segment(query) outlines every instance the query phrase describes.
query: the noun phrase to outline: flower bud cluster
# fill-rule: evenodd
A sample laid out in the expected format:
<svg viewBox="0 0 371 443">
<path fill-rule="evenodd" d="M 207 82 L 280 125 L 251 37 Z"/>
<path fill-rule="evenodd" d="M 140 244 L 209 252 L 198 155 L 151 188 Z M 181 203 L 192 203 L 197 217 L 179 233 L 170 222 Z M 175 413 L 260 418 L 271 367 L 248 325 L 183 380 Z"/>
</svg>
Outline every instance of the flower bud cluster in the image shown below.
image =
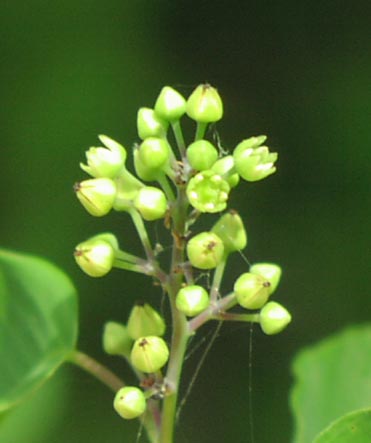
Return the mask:
<svg viewBox="0 0 371 443">
<path fill-rule="evenodd" d="M 242 219 L 236 210 L 227 210 L 231 191 L 242 183 L 260 181 L 276 172 L 277 152 L 271 152 L 265 144 L 266 136 L 256 136 L 244 139 L 228 153 L 220 144 L 218 134 L 208 127 L 223 118 L 223 103 L 217 89 L 208 84 L 201 84 L 187 98 L 167 85 L 160 92 L 153 107 L 141 107 L 137 114 L 137 131 L 139 139 L 132 149 L 134 173 L 126 168 L 127 152 L 123 145 L 104 135 L 98 136 L 102 146 L 89 148 L 86 152 L 86 163 L 80 163 L 81 169 L 91 177 L 74 185 L 76 196 L 88 213 L 96 217 L 106 216 L 111 210 L 129 213 L 146 253 L 146 260 L 120 250 L 117 238 L 111 233 L 99 234 L 77 245 L 74 254 L 76 262 L 85 273 L 93 277 L 103 277 L 115 267 L 150 275 L 168 296 L 173 322 L 181 322 L 182 327 L 173 324 L 171 330 L 192 334 L 205 322 L 217 318 L 224 320 L 259 321 L 263 333 L 271 335 L 282 331 L 291 320 L 291 315 L 281 304 L 270 300 L 281 279 L 281 268 L 276 264 L 265 262 L 254 264 L 237 278 L 230 293 L 223 294 L 222 279 L 230 254 L 244 250 L 248 243 L 248 236 Z M 107 354 L 124 357 L 134 369 L 142 383 L 148 373 L 158 381 L 164 379 L 162 373 L 167 364 L 171 375 L 179 353 L 174 357 L 167 343 L 165 321 L 156 310 L 145 302 L 136 304 L 132 309 L 126 324 L 111 321 L 106 323 L 103 335 L 103 348 Z M 114 400 L 114 409 L 125 419 L 140 417 L 145 411 L 148 391 L 127 385 L 118 391 Z M 161 219 L 170 231 L 174 243 L 168 272 L 164 272 L 156 249 L 152 247 L 145 223 Z M 195 135 L 189 143 L 185 141 L 181 127 L 181 119 L 187 116 L 196 123 Z M 218 219 L 206 228 L 198 229 L 198 219 L 203 213 L 218 214 Z M 202 284 L 202 275 L 214 274 L 209 284 Z M 241 308 L 254 312 L 240 314 Z M 177 146 L 174 150 L 172 138 Z M 230 311 L 237 306 L 238 311 Z M 178 338 L 172 343 L 180 343 Z"/>
</svg>

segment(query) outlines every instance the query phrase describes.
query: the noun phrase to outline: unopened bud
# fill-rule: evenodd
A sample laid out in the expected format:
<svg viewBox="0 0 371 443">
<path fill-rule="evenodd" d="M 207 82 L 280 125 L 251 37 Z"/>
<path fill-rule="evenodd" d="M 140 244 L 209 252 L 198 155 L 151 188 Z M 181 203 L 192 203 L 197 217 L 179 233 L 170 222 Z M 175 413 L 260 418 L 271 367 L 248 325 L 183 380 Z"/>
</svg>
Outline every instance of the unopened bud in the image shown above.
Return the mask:
<svg viewBox="0 0 371 443">
<path fill-rule="evenodd" d="M 272 335 L 276 334 L 280 332 L 290 323 L 292 318 L 291 315 L 286 308 L 285 308 L 280 304 L 276 302 L 268 302 L 263 308 L 260 312 L 260 324 L 262 329 L 264 333 L 268 335 Z"/>
<path fill-rule="evenodd" d="M 112 321 L 108 321 L 110 322 L 105 323 L 103 335 L 103 348 L 106 353 L 110 355 L 118 355 L 126 357 L 130 356 L 131 349 L 133 341 L 128 332 L 127 328 L 122 324 Z"/>
<path fill-rule="evenodd" d="M 113 405 L 116 411 L 122 418 L 129 419 L 133 419 L 138 417 L 144 413 L 146 409 L 146 400 L 144 394 L 140 389 L 136 387 L 127 386 L 120 389 L 116 394 Z"/>
<path fill-rule="evenodd" d="M 155 336 L 145 336 L 137 339 L 135 342 L 131 352 L 131 362 L 137 370 L 147 373 L 152 373 L 156 372 L 160 369 L 167 363 L 169 356 L 169 350 L 165 342 L 162 338 Z"/>
<path fill-rule="evenodd" d="M 186 109 L 186 100 L 179 92 L 168 86 L 162 87 L 162 89 L 156 101 L 154 109 L 157 115 L 161 118 L 167 121 L 171 122 L 179 120 L 184 114 Z"/>
<path fill-rule="evenodd" d="M 237 279 L 234 285 L 234 290 L 238 303 L 243 307 L 249 309 L 258 309 L 265 305 L 268 299 L 270 294 L 269 290 L 270 288 L 270 284 L 267 280 L 260 276 L 255 274 L 249 273 L 244 273 Z"/>
<path fill-rule="evenodd" d="M 186 111 L 188 116 L 197 122 L 206 123 L 216 122 L 222 118 L 223 114 L 223 104 L 217 90 L 208 84 L 200 84 L 193 92 L 187 101 Z"/>
<path fill-rule="evenodd" d="M 165 322 L 161 315 L 154 309 L 148 304 L 142 304 L 138 303 L 133 307 L 129 316 L 127 326 L 127 330 L 131 338 L 135 340 L 141 337 L 148 336 L 163 336 L 165 332 Z"/>
<path fill-rule="evenodd" d="M 94 216 L 99 217 L 106 215 L 112 208 L 116 197 L 116 186 L 112 179 L 106 178 L 96 178 L 83 181 L 74 185 L 74 189 L 77 197 L 81 203 L 90 214 Z"/>
<path fill-rule="evenodd" d="M 211 232 L 203 232 L 190 239 L 187 245 L 187 254 L 192 266 L 201 269 L 213 269 L 222 261 L 224 253 L 224 246 L 222 240 L 215 234 Z"/>
</svg>

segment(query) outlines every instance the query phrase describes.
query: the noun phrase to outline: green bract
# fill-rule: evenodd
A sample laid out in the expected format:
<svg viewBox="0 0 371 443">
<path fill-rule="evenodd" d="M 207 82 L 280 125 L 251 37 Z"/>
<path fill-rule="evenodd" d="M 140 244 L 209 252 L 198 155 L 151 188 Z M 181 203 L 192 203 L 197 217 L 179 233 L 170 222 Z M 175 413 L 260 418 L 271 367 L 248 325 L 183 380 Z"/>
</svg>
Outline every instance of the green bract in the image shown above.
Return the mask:
<svg viewBox="0 0 371 443">
<path fill-rule="evenodd" d="M 98 217 L 106 215 L 113 207 L 116 196 L 116 192 L 117 190 L 114 181 L 108 178 L 98 178 L 94 179 L 86 180 L 79 183 L 75 184 L 74 188 L 77 197 L 87 211 L 92 215 Z"/>
<path fill-rule="evenodd" d="M 262 329 L 265 334 L 270 335 L 276 334 L 282 331 L 291 321 L 291 314 L 280 304 L 276 302 L 268 302 L 263 308 L 260 312 L 260 324 Z"/>
<path fill-rule="evenodd" d="M 247 244 L 247 235 L 241 218 L 236 211 L 231 211 L 223 215 L 220 218 L 213 226 L 212 231 L 219 236 L 219 238 L 223 241 L 225 252 L 228 253 L 241 250 L 245 248 Z"/>
<path fill-rule="evenodd" d="M 161 138 L 166 137 L 168 123 L 158 116 L 153 109 L 147 108 L 140 108 L 137 115 L 137 125 L 138 133 L 139 137 L 143 140 L 149 137 L 156 137 Z"/>
<path fill-rule="evenodd" d="M 150 221 L 159 219 L 164 217 L 166 213 L 167 209 L 167 201 L 164 192 L 159 189 L 154 187 L 147 186 L 140 189 L 134 201 L 134 206 L 140 213 L 144 219 Z"/>
<path fill-rule="evenodd" d="M 137 303 L 132 309 L 128 321 L 127 326 L 127 330 L 131 338 L 135 340 L 141 337 L 146 336 L 163 336 L 165 332 L 165 322 L 161 315 L 148 304 Z"/>
<path fill-rule="evenodd" d="M 77 263 L 85 273 L 92 277 L 101 277 L 107 274 L 112 268 L 114 263 L 117 246 L 117 239 L 115 244 L 113 244 L 113 240 L 110 241 L 108 236 L 112 234 L 103 234 L 103 237 L 97 236 L 93 237 L 90 239 L 77 245 L 74 252 L 74 256 Z"/>
<path fill-rule="evenodd" d="M 86 150 L 87 165 L 80 163 L 80 167 L 91 176 L 97 178 L 101 177 L 112 178 L 116 177 L 124 167 L 127 155 L 126 151 L 123 146 L 112 139 L 104 135 L 100 135 L 98 139 L 107 147 L 91 147 L 87 152 Z"/>
<path fill-rule="evenodd" d="M 139 388 L 135 387 L 128 386 L 120 389 L 116 394 L 113 405 L 117 413 L 122 417 L 126 419 L 133 419 L 138 417 L 144 413 L 146 409 L 146 402 L 145 397 L 143 393 Z"/>
<path fill-rule="evenodd" d="M 213 213 L 220 212 L 226 208 L 230 189 L 229 184 L 218 174 L 210 170 L 207 170 L 199 173 L 190 180 L 186 190 L 189 201 L 194 208 L 201 212 Z"/>
<path fill-rule="evenodd" d="M 110 355 L 120 355 L 125 357 L 129 357 L 133 341 L 128 332 L 127 328 L 123 325 L 116 322 L 110 321 L 105 323 L 103 335 L 103 348 L 106 353 Z"/>
<path fill-rule="evenodd" d="M 282 271 L 281 267 L 275 264 L 271 263 L 256 263 L 250 267 L 250 272 L 261 276 L 270 282 L 270 294 L 272 294 L 276 289 L 279 283 L 281 277 Z"/>
<path fill-rule="evenodd" d="M 186 110 L 186 100 L 179 92 L 168 86 L 165 86 L 161 91 L 156 101 L 154 109 L 157 115 L 161 118 L 167 121 L 172 122 L 180 119 L 184 114 Z"/>
<path fill-rule="evenodd" d="M 265 305 L 269 297 L 270 293 L 270 285 L 269 281 L 258 275 L 250 273 L 244 273 L 237 279 L 234 285 L 234 290 L 238 303 L 243 307 L 249 309 L 258 309 Z"/>
<path fill-rule="evenodd" d="M 272 174 L 276 171 L 276 167 L 274 165 L 278 157 L 278 153 L 270 153 L 268 147 L 259 145 L 265 141 L 266 136 L 260 136 L 258 137 L 254 137 L 245 140 L 238 144 L 233 153 L 233 156 L 235 164 L 235 168 L 242 178 L 251 182 L 260 180 Z"/>
<path fill-rule="evenodd" d="M 206 170 L 211 168 L 218 158 L 218 151 L 209 141 L 205 140 L 199 140 L 189 145 L 187 149 L 187 156 L 190 166 L 197 171 L 201 171 Z"/>
<path fill-rule="evenodd" d="M 214 269 L 221 261 L 224 254 L 224 246 L 222 240 L 215 234 L 211 232 L 202 232 L 191 239 L 187 244 L 187 254 L 190 261 L 193 266 L 200 269 Z"/>
<path fill-rule="evenodd" d="M 178 310 L 179 310 L 188 316 L 194 316 L 200 313 L 206 309 L 209 305 L 209 296 L 207 292 L 203 287 L 196 285 L 191 285 L 183 288 L 179 291 L 176 297 L 176 306 Z"/>
<path fill-rule="evenodd" d="M 206 123 L 216 122 L 222 118 L 223 114 L 223 104 L 217 90 L 208 84 L 200 84 L 193 92 L 187 101 L 186 111 L 188 116 L 197 122 Z"/>
<path fill-rule="evenodd" d="M 137 370 L 147 373 L 152 373 L 156 372 L 160 369 L 167 363 L 169 356 L 169 350 L 164 340 L 156 336 L 145 336 L 137 339 L 135 342 L 131 352 L 131 362 Z"/>
</svg>

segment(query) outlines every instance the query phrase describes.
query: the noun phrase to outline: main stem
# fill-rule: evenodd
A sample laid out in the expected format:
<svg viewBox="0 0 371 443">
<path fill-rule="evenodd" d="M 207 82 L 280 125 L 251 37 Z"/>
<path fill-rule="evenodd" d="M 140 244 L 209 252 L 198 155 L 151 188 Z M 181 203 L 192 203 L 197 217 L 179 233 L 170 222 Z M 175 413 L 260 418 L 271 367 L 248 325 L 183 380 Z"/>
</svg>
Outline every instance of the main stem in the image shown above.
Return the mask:
<svg viewBox="0 0 371 443">
<path fill-rule="evenodd" d="M 180 378 L 189 335 L 186 318 L 175 306 L 175 298 L 183 282 L 183 273 L 179 271 L 184 260 L 185 235 L 187 211 L 188 202 L 186 198 L 184 189 L 179 188 L 173 215 L 173 233 L 174 241 L 172 255 L 172 259 L 167 290 L 169 297 L 171 309 L 173 329 L 172 334 L 170 358 L 168 365 L 166 376 L 166 382 L 169 387 L 170 394 L 166 396 L 163 403 L 161 428 L 160 435 L 160 443 L 173 443 L 173 439 Z"/>
</svg>

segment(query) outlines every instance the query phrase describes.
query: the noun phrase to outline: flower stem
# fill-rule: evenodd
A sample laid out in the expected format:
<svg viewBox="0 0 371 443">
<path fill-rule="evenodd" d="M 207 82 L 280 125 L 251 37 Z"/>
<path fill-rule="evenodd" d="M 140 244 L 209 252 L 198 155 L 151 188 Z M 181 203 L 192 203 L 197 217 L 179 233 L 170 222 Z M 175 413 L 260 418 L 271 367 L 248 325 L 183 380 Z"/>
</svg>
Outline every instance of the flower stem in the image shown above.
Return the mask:
<svg viewBox="0 0 371 443">
<path fill-rule="evenodd" d="M 153 262 L 155 258 L 151 244 L 149 239 L 148 234 L 143 221 L 142 218 L 137 210 L 133 209 L 132 208 L 129 212 L 138 234 L 141 241 L 147 257 L 149 261 Z"/>
<path fill-rule="evenodd" d="M 175 138 L 181 157 L 184 158 L 185 156 L 185 143 L 180 123 L 180 120 L 178 120 L 172 123 L 172 127 Z"/>
<path fill-rule="evenodd" d="M 245 314 L 233 313 L 223 312 L 212 316 L 211 319 L 215 320 L 234 321 L 248 322 L 259 323 L 260 314 Z"/>
<path fill-rule="evenodd" d="M 115 393 L 121 388 L 125 386 L 125 383 L 109 369 L 88 355 L 80 351 L 76 350 L 69 356 L 69 361 L 95 377 L 109 388 Z M 158 406 L 153 401 L 149 401 L 147 410 L 140 419 L 145 428 L 151 443 L 157 443 L 158 439 L 159 421 L 159 413 Z"/>
<path fill-rule="evenodd" d="M 203 122 L 197 122 L 197 126 L 196 130 L 195 141 L 203 139 L 206 131 L 207 127 L 208 124 Z"/>
<path fill-rule="evenodd" d="M 173 214 L 173 236 L 174 240 L 173 247 L 171 265 L 167 289 L 169 297 L 171 309 L 173 329 L 171 343 L 170 359 L 168 365 L 165 379 L 170 391 L 168 396 L 166 396 L 163 403 L 160 439 L 160 443 L 173 443 L 173 439 L 178 395 L 179 389 L 179 385 L 189 334 L 185 315 L 176 309 L 175 300 L 176 296 L 181 286 L 184 277 L 183 272 L 174 272 L 182 268 L 181 264 L 184 262 L 185 234 L 188 202 L 185 193 L 184 189 L 179 188 L 177 199 L 175 203 Z"/>
<path fill-rule="evenodd" d="M 227 255 L 225 255 L 223 259 L 218 265 L 215 270 L 213 278 L 213 280 L 210 292 L 210 299 L 211 303 L 215 302 L 220 294 L 220 287 L 224 272 L 227 261 Z"/>
<path fill-rule="evenodd" d="M 116 392 L 126 384 L 105 366 L 100 363 L 88 355 L 80 351 L 76 350 L 69 356 L 69 361 L 92 375 L 100 381 L 107 386 L 114 392 Z"/>
<path fill-rule="evenodd" d="M 165 174 L 158 176 L 157 180 L 165 193 L 168 200 L 171 202 L 175 200 L 175 196 L 172 188 L 171 187 Z"/>
</svg>

